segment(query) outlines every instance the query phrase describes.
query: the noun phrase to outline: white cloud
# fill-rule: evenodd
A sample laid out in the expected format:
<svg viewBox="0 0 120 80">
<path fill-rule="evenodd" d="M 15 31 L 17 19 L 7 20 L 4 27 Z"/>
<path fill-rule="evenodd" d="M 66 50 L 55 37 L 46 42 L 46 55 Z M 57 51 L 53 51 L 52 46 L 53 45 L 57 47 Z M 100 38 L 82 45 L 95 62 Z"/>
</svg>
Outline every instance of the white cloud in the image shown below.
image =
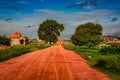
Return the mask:
<svg viewBox="0 0 120 80">
<path fill-rule="evenodd" d="M 41 0 L 39 1 L 44 2 L 46 0 Z"/>
<path fill-rule="evenodd" d="M 48 14 L 61 14 L 62 12 L 54 10 L 48 9 L 34 9 L 34 13 L 35 12 L 39 13 L 40 12 Z"/>
<path fill-rule="evenodd" d="M 0 35 L 4 35 L 2 34 L 7 35 L 8 35 L 18 30 L 16 29 L 19 29 L 20 31 L 21 28 L 15 26 L 15 25 L 5 21 L 0 21 Z"/>
<path fill-rule="evenodd" d="M 33 27 L 29 29 L 30 28 L 25 28 L 25 27 L 24 23 L 20 23 L 16 22 L 12 24 L 8 22 L 4 21 L 0 21 L 0 35 L 7 35 L 7 36 L 13 33 L 14 32 L 18 31 L 19 32 L 24 36 L 28 36 L 30 38 L 34 38 L 38 36 L 36 35 L 38 27 Z"/>
<path fill-rule="evenodd" d="M 37 37 L 37 31 L 38 27 L 37 26 L 47 19 L 54 19 L 58 21 L 60 23 L 64 24 L 65 28 L 65 29 L 61 35 L 64 39 L 69 39 L 70 37 L 74 32 L 76 27 L 81 24 L 88 22 L 93 22 L 98 18 L 100 22 L 101 20 L 104 21 L 104 19 L 100 17 L 104 17 L 104 15 L 108 15 L 114 13 L 114 11 L 110 10 L 97 10 L 89 12 L 83 12 L 73 13 L 71 14 L 60 11 L 53 10 L 49 9 L 34 9 L 34 13 L 29 14 L 25 15 L 24 15 L 20 13 L 15 13 L 21 18 L 18 20 L 14 21 L 14 25 L 11 25 L 10 23 L 2 21 L 2 23 L 0 20 L 0 33 L 4 33 L 4 31 L 9 33 L 13 33 L 14 31 L 18 31 L 27 36 L 31 38 L 33 38 Z M 111 23 L 110 25 L 106 25 L 109 23 L 102 23 L 102 24 L 104 27 L 104 34 L 109 34 L 105 31 L 109 31 L 107 30 L 109 26 L 115 26 Z M 37 25 L 36 27 L 26 28 L 24 27 L 28 25 Z M 116 25 L 115 25 L 116 27 L 118 26 Z M 8 27 L 9 29 L 9 30 L 7 29 Z M 3 26 L 5 27 L 2 27 Z M 115 30 L 114 31 L 115 33 Z"/>
<path fill-rule="evenodd" d="M 65 21 L 66 22 L 71 22 L 69 21 L 73 22 L 71 21 L 75 22 L 79 21 L 88 20 L 94 19 L 102 16 L 109 15 L 115 12 L 111 10 L 97 10 L 89 12 L 81 12 L 69 14 L 61 11 L 52 10 L 48 9 L 34 9 L 35 14 L 33 14 L 37 17 L 43 18 L 47 19 L 45 18 L 51 18 L 59 20 L 63 22 Z"/>
<path fill-rule="evenodd" d="M 120 37 L 120 25 L 119 21 L 115 21 L 117 22 L 104 23 L 103 26 L 103 34 L 106 35 L 119 35 Z"/>
<path fill-rule="evenodd" d="M 97 11 L 87 12 L 82 12 L 76 13 L 76 14 L 84 16 L 86 16 L 89 17 L 87 16 L 92 17 L 99 17 L 100 16 L 112 14 L 114 11 L 112 10 L 95 10 Z"/>
<path fill-rule="evenodd" d="M 21 1 L 17 3 L 21 4 L 27 4 L 27 2 L 23 1 Z"/>
</svg>

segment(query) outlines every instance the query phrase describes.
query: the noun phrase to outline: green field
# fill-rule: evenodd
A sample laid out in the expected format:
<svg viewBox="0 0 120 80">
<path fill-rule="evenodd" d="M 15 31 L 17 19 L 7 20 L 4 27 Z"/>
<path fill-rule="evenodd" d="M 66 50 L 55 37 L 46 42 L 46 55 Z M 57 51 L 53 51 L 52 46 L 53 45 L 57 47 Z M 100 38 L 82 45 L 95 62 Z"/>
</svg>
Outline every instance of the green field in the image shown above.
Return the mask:
<svg viewBox="0 0 120 80">
<path fill-rule="evenodd" d="M 110 78 L 114 80 L 120 80 L 120 75 L 119 77 L 120 71 L 120 52 L 119 54 L 120 49 L 120 45 L 111 45 L 111 47 L 109 48 L 101 48 L 103 49 L 97 48 L 91 48 L 91 49 L 84 46 L 78 47 L 80 46 L 75 46 L 71 44 L 63 44 L 64 48 L 66 49 L 75 51 L 78 55 L 82 56 L 87 62 L 89 65 L 90 66 L 99 70 L 109 75 Z"/>
<path fill-rule="evenodd" d="M 33 41 L 29 41 L 29 44 L 25 46 L 21 45 L 17 46 L 14 46 L 10 48 L 4 49 L 0 49 L 0 61 L 4 61 L 10 59 L 14 57 L 21 56 L 19 55 L 25 54 L 29 52 L 31 52 L 42 49 L 49 47 L 50 45 L 44 43 L 40 44 L 42 43 L 36 43 L 38 42 L 31 40 Z M 34 44 L 33 45 L 33 43 L 34 43 Z"/>
</svg>

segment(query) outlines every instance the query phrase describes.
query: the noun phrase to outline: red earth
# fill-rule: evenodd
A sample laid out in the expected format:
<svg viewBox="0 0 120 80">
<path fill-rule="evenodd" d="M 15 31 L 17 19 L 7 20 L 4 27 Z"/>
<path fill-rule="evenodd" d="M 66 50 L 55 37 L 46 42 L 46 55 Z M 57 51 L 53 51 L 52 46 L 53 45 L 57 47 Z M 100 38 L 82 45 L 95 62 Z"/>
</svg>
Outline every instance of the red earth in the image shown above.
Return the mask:
<svg viewBox="0 0 120 80">
<path fill-rule="evenodd" d="M 46 49 L 40 50 L 26 54 L 23 55 L 9 60 L 4 62 L 0 62 L 0 80 L 110 80 L 106 75 L 94 69 L 93 69 L 86 64 L 86 61 L 74 52 L 72 51 L 66 50 L 59 44 L 57 44 L 51 47 Z"/>
</svg>

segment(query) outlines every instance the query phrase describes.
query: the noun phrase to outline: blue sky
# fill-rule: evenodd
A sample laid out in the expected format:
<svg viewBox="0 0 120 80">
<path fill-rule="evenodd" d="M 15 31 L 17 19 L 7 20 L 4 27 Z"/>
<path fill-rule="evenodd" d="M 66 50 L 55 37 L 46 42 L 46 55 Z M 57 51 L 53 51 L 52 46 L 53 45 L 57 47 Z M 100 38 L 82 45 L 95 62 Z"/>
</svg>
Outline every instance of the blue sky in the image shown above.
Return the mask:
<svg viewBox="0 0 120 80">
<path fill-rule="evenodd" d="M 27 36 L 30 38 L 36 38 L 37 36 L 37 31 L 39 24 L 40 24 L 47 19 L 54 19 L 58 21 L 60 23 L 64 24 L 65 30 L 62 32 L 61 37 L 65 39 L 69 39 L 72 34 L 74 33 L 75 29 L 78 25 L 83 24 L 87 22 L 92 22 L 101 24 L 103 27 L 103 35 L 107 35 L 120 36 L 120 0 L 11 0 L 0 0 L 0 35 L 7 35 L 11 34 L 16 31 L 18 31 L 22 33 L 22 35 Z"/>
</svg>

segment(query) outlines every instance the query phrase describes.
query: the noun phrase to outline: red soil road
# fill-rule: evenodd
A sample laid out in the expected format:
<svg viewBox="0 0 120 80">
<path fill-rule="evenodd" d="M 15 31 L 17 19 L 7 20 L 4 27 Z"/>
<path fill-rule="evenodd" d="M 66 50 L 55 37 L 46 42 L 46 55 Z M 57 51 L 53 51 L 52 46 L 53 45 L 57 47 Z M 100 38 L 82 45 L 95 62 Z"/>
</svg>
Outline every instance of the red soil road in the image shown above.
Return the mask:
<svg viewBox="0 0 120 80">
<path fill-rule="evenodd" d="M 95 70 L 89 67 L 85 62 L 85 60 L 72 51 L 66 50 L 60 45 L 55 45 L 49 48 L 33 52 L 20 56 L 4 62 L 0 62 L 0 80 L 110 80 L 107 76 L 102 73 Z"/>
</svg>

